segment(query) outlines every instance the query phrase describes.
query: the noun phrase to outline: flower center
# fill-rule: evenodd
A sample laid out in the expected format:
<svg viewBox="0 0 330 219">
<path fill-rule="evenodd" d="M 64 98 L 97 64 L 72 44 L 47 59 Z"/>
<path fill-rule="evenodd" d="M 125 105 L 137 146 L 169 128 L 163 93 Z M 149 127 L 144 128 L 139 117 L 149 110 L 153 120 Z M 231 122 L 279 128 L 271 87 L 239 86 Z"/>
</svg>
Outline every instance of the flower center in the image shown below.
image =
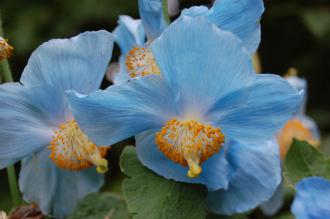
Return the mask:
<svg viewBox="0 0 330 219">
<path fill-rule="evenodd" d="M 134 47 L 133 49 L 129 51 L 126 57 L 126 65 L 129 76 L 132 78 L 150 75 L 151 74 L 160 74 L 160 71 L 156 63 L 153 55 L 150 49 L 142 47 Z"/>
<path fill-rule="evenodd" d="M 160 132 L 156 133 L 156 143 L 158 146 L 159 150 L 163 152 L 165 156 L 174 162 L 178 163 L 185 167 L 189 167 L 187 174 L 188 177 L 197 177 L 202 171 L 200 164 L 206 160 L 214 154 L 219 152 L 224 142 L 224 136 L 219 128 L 215 128 L 209 125 L 205 125 L 194 120 L 184 121 L 180 121 L 176 119 L 172 119 L 166 123 Z"/>
<path fill-rule="evenodd" d="M 96 170 L 100 173 L 105 173 L 108 169 L 108 164 L 107 160 L 103 158 L 106 154 L 109 147 L 97 147 L 94 143 L 90 141 L 87 137 L 81 130 L 75 120 L 71 120 L 61 125 L 60 125 L 58 129 L 54 130 L 54 134 L 50 143 L 50 146 L 48 147 L 51 151 L 50 157 L 55 164 L 59 167 L 64 169 L 76 171 L 86 169 L 94 165 L 96 166 Z"/>
<path fill-rule="evenodd" d="M 13 48 L 12 46 L 8 44 L 8 40 L 4 39 L 1 36 L 0 38 L 0 61 L 4 59 L 6 59 L 10 57 L 13 53 Z"/>
<path fill-rule="evenodd" d="M 292 143 L 294 137 L 295 138 L 299 140 L 304 140 L 308 142 L 312 145 L 316 147 L 317 147 L 319 143 L 314 137 L 311 131 L 306 127 L 304 125 L 299 119 L 294 118 L 294 119 L 289 120 L 285 125 L 280 132 L 277 137 L 278 143 L 280 147 L 280 153 L 282 160 L 284 159 Z"/>
</svg>

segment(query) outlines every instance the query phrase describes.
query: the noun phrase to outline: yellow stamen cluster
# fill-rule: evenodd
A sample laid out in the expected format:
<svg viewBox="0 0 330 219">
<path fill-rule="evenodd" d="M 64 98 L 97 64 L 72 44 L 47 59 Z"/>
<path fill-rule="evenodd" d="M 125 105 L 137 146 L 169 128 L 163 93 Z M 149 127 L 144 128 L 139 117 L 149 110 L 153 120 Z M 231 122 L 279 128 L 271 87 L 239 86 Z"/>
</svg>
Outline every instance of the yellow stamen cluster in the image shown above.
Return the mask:
<svg viewBox="0 0 330 219">
<path fill-rule="evenodd" d="M 8 44 L 8 40 L 4 39 L 1 36 L 0 38 L 0 61 L 4 60 L 2 59 L 8 59 L 11 55 L 12 57 L 13 52 L 13 48 L 12 46 Z"/>
<path fill-rule="evenodd" d="M 316 147 L 320 144 L 319 143 L 314 137 L 311 131 L 306 127 L 304 125 L 299 119 L 295 118 L 290 120 L 286 123 L 286 124 L 282 129 L 278 135 L 277 140 L 280 147 L 280 155 L 282 159 L 282 160 L 286 158 L 285 157 L 291 145 L 294 138 L 298 139 L 299 140 L 304 140 L 308 142 L 312 145 Z"/>
<path fill-rule="evenodd" d="M 97 147 L 94 143 L 90 141 L 87 137 L 81 130 L 75 120 L 70 120 L 60 126 L 58 129 L 54 130 L 54 134 L 51 142 L 49 147 L 48 147 L 51 151 L 50 157 L 55 164 L 59 167 L 68 170 L 78 171 L 81 170 L 86 169 L 94 165 L 99 173 L 105 173 L 108 169 L 108 164 L 107 160 L 103 158 L 106 154 L 109 147 Z"/>
<path fill-rule="evenodd" d="M 166 123 L 160 132 L 156 133 L 156 143 L 159 149 L 166 157 L 175 162 L 180 164 L 185 167 L 188 166 L 190 170 L 186 173 L 188 177 L 197 177 L 202 171 L 200 164 L 206 160 L 214 154 L 219 152 L 224 142 L 224 136 L 219 128 L 215 128 L 209 125 L 205 125 L 194 120 L 182 121 L 176 119 L 172 119 Z"/>
<path fill-rule="evenodd" d="M 160 74 L 160 71 L 157 65 L 150 49 L 142 47 L 135 47 L 130 51 L 129 51 L 126 57 L 126 62 L 125 62 L 129 76 L 132 78 L 150 75 L 151 74 Z"/>
</svg>

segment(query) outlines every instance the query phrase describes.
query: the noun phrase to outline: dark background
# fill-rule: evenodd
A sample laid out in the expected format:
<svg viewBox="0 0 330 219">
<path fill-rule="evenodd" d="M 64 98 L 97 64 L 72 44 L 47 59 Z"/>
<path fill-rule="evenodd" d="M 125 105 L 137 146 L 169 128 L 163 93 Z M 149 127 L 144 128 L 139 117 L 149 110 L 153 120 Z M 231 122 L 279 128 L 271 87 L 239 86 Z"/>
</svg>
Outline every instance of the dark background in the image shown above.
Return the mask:
<svg viewBox="0 0 330 219">
<path fill-rule="evenodd" d="M 330 1 L 326 0 L 265 0 L 266 10 L 262 19 L 262 40 L 259 51 L 262 64 L 263 72 L 272 73 L 283 75 L 290 66 L 298 69 L 299 75 L 306 78 L 309 84 L 308 114 L 316 120 L 322 132 L 322 137 L 325 142 L 329 142 L 330 124 L 330 17 Z M 53 38 L 61 38 L 70 37 L 87 30 L 105 29 L 111 32 L 117 24 L 118 15 L 125 14 L 138 18 L 137 0 L 28 0 L 0 0 L 0 5 L 6 37 L 15 48 L 14 55 L 10 60 L 11 67 L 15 80 L 18 81 L 32 51 L 43 42 Z M 5 171 L 0 172 L 0 209 L 8 210 L 11 204 L 9 197 Z M 180 0 L 180 7 L 185 8 L 193 5 L 210 4 L 211 1 L 203 0 Z M 114 61 L 118 57 L 119 51 L 117 47 L 113 56 Z M 106 87 L 110 83 L 105 80 L 102 87 Z"/>
</svg>

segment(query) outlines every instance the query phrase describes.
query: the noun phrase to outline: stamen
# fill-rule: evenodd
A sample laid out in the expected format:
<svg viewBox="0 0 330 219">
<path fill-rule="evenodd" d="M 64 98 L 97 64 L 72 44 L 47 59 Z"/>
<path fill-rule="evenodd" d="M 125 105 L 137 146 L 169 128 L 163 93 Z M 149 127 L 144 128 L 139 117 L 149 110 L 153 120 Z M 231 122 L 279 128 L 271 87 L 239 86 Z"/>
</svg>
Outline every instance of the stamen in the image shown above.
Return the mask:
<svg viewBox="0 0 330 219">
<path fill-rule="evenodd" d="M 289 120 L 279 133 L 277 138 L 280 148 L 280 155 L 282 159 L 285 159 L 287 153 L 291 145 L 294 138 L 298 139 L 299 140 L 304 140 L 308 142 L 312 145 L 316 147 L 319 145 L 319 141 L 315 139 L 315 138 L 310 130 L 306 127 L 304 125 L 299 119 L 295 118 L 290 120 Z"/>
<path fill-rule="evenodd" d="M 64 169 L 76 171 L 86 169 L 94 165 L 96 166 L 96 170 L 100 173 L 105 173 L 108 169 L 108 164 L 107 160 L 103 158 L 106 154 L 109 147 L 97 147 L 94 143 L 90 141 L 87 137 L 81 130 L 75 120 L 71 120 L 61 125 L 57 130 L 54 130 L 54 135 L 51 142 L 49 147 L 48 147 L 51 151 L 50 157 L 55 164 L 59 167 Z"/>
<path fill-rule="evenodd" d="M 142 47 L 135 47 L 130 51 L 129 51 L 126 57 L 126 65 L 129 76 L 132 78 L 150 75 L 151 74 L 160 74 L 160 71 L 157 65 L 150 49 Z"/>
<path fill-rule="evenodd" d="M 9 43 L 8 45 L 8 40 L 6 39 L 2 39 L 4 38 L 0 37 L 0 61 L 6 59 L 7 59 L 11 56 L 12 56 L 13 52 L 13 48 Z"/>
<path fill-rule="evenodd" d="M 160 132 L 156 133 L 156 143 L 160 151 L 164 152 L 164 155 L 174 162 L 178 163 L 185 167 L 189 167 L 187 174 L 188 177 L 197 177 L 202 171 L 200 164 L 206 160 L 214 154 L 219 152 L 224 142 L 224 136 L 219 128 L 216 128 L 209 125 L 205 125 L 194 120 L 184 121 L 180 121 L 176 119 L 172 119 L 166 123 Z"/>
</svg>

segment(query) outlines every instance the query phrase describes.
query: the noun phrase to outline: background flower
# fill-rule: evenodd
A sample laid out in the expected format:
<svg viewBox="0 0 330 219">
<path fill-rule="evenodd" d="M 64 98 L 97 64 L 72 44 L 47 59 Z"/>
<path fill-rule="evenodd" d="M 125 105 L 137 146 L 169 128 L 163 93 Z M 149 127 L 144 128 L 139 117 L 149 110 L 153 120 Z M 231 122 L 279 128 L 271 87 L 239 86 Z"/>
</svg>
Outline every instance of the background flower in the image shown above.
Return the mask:
<svg viewBox="0 0 330 219">
<path fill-rule="evenodd" d="M 73 210 L 79 200 L 87 194 L 98 191 L 103 183 L 103 176 L 99 174 L 93 169 L 86 169 L 86 166 L 81 166 L 82 171 L 75 172 L 86 158 L 80 150 L 81 163 L 77 162 L 75 167 L 66 165 L 76 157 L 75 152 L 79 153 L 79 147 L 74 140 L 78 138 L 88 143 L 80 129 L 69 123 L 73 118 L 64 91 L 71 89 L 87 94 L 99 87 L 112 54 L 113 38 L 111 34 L 105 31 L 86 32 L 70 39 L 60 39 L 52 40 L 42 45 L 32 54 L 22 75 L 20 83 L 8 83 L 0 85 L 0 107 L 1 111 L 0 118 L 0 169 L 23 159 L 19 180 L 20 189 L 26 201 L 38 204 L 44 214 L 50 214 L 57 218 L 62 218 Z M 66 139 L 66 138 L 70 138 L 70 146 Z M 84 145 L 88 150 L 89 145 Z M 47 148 L 48 144 L 53 146 Z M 100 150 L 95 147 L 95 151 Z M 91 159 L 87 161 L 95 161 Z"/>
</svg>

